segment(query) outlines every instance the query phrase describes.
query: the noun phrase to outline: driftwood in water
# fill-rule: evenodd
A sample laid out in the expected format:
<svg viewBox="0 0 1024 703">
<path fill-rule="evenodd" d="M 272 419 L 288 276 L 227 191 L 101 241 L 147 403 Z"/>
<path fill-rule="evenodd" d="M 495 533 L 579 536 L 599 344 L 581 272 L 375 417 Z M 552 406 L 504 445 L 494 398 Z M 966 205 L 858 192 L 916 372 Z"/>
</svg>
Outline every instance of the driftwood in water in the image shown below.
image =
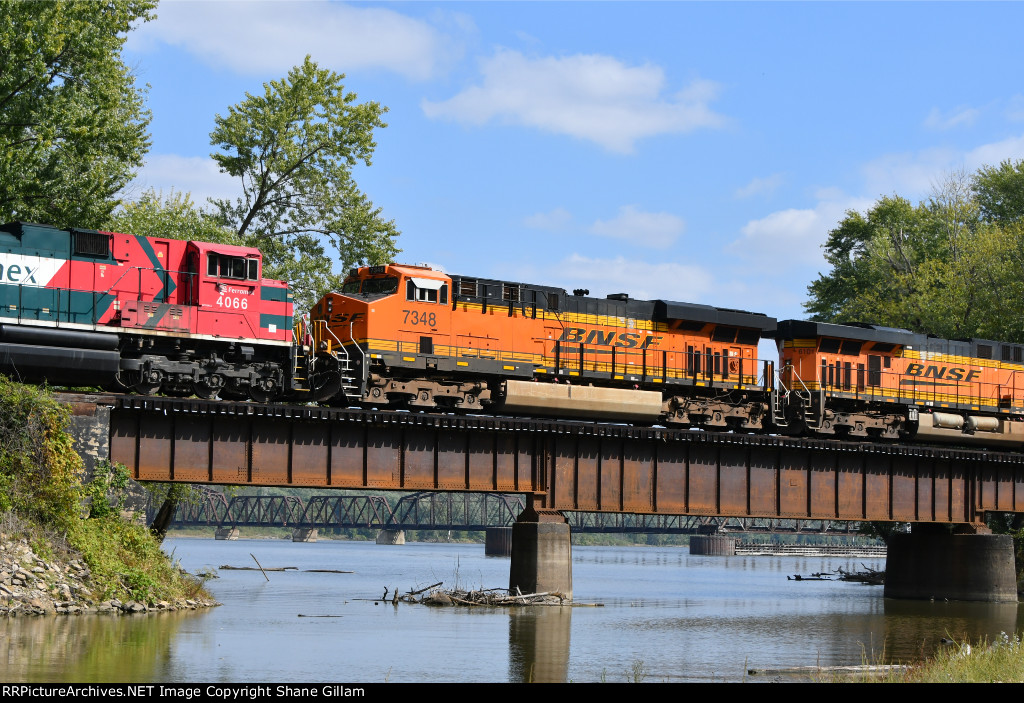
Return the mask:
<svg viewBox="0 0 1024 703">
<path fill-rule="evenodd" d="M 840 580 L 849 581 L 855 581 L 871 585 L 884 585 L 885 577 L 885 572 L 873 569 L 862 563 L 862 567 L 866 570 L 859 572 L 846 572 L 840 567 L 837 572 Z"/>
<path fill-rule="evenodd" d="M 356 573 L 353 571 L 339 570 L 333 569 L 308 569 L 304 572 L 311 573 L 336 573 L 345 574 Z"/>
<path fill-rule="evenodd" d="M 862 564 L 865 570 L 858 572 L 850 572 L 846 571 L 840 566 L 836 572 L 815 573 L 808 576 L 803 576 L 798 574 L 791 576 L 787 576 L 787 580 L 798 581 L 830 581 L 834 580 L 847 581 L 855 581 L 870 585 L 884 585 L 885 572 L 872 569 Z"/>
<path fill-rule="evenodd" d="M 298 571 L 298 568 L 293 566 L 285 567 L 261 567 L 263 568 L 244 566 L 240 566 L 222 565 L 218 568 L 221 570 L 250 570 L 254 571 L 258 570 L 266 572 L 281 572 L 291 570 Z"/>
<path fill-rule="evenodd" d="M 444 582 L 438 582 L 427 587 L 411 590 L 402 595 L 392 592 L 392 597 L 388 598 L 389 589 L 385 589 L 384 596 L 378 600 L 395 603 L 400 602 L 418 604 L 453 606 L 451 605 L 495 607 L 538 605 L 571 605 L 571 601 L 566 600 L 560 593 L 554 592 L 523 594 L 519 592 L 512 594 L 508 593 L 507 589 L 499 588 L 482 589 L 469 591 L 460 589 L 444 590 L 440 588 Z"/>
</svg>

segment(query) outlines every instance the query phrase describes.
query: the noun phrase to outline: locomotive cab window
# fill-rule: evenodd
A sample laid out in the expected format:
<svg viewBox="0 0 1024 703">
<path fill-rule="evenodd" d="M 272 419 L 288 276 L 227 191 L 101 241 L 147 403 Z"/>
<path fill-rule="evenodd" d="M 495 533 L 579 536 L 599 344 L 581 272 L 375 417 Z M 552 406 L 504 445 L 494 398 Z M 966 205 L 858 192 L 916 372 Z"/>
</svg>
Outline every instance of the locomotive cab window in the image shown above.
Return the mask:
<svg viewBox="0 0 1024 703">
<path fill-rule="evenodd" d="M 242 280 L 259 280 L 259 264 L 258 260 L 212 253 L 208 257 L 207 275 L 212 277 L 227 278 Z"/>
<path fill-rule="evenodd" d="M 399 278 L 392 276 L 384 277 L 363 279 L 351 278 L 344 282 L 341 292 L 342 294 L 352 296 L 358 295 L 367 299 L 374 299 L 391 295 L 397 292 Z"/>
<path fill-rule="evenodd" d="M 362 286 L 361 291 L 364 296 L 386 296 L 396 293 L 398 289 L 398 277 L 389 276 L 382 278 L 371 278 L 362 281 Z"/>
<path fill-rule="evenodd" d="M 430 279 L 414 278 L 408 278 L 406 288 L 407 300 L 418 302 L 429 302 L 434 303 L 447 304 L 448 300 L 448 286 L 442 281 Z"/>
</svg>

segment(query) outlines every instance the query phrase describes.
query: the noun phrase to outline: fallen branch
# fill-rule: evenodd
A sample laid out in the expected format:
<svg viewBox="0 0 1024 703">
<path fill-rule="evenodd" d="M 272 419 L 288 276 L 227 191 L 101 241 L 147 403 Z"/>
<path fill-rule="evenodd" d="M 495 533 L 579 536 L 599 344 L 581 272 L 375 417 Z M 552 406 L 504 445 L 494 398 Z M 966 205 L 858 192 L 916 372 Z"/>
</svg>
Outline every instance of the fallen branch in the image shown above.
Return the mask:
<svg viewBox="0 0 1024 703">
<path fill-rule="evenodd" d="M 410 591 L 405 595 L 410 596 L 418 595 L 426 591 L 430 590 L 443 584 L 443 581 L 431 585 L 421 589 L 414 591 Z"/>
</svg>

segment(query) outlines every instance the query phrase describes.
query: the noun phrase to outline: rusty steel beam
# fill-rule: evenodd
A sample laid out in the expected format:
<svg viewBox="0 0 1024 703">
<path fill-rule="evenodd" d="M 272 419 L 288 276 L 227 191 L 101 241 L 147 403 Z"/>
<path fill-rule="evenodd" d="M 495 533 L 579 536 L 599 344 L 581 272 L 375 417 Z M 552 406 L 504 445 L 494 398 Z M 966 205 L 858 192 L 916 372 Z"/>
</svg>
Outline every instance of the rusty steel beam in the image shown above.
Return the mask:
<svg viewBox="0 0 1024 703">
<path fill-rule="evenodd" d="M 354 410 L 130 397 L 121 398 L 111 411 L 110 457 L 128 466 L 136 480 L 223 484 L 443 491 L 477 491 L 533 494 L 535 508 L 548 510 L 826 520 L 981 523 L 985 511 L 1024 512 L 1024 455 L 910 445 L 890 445 L 542 420 Z"/>
</svg>

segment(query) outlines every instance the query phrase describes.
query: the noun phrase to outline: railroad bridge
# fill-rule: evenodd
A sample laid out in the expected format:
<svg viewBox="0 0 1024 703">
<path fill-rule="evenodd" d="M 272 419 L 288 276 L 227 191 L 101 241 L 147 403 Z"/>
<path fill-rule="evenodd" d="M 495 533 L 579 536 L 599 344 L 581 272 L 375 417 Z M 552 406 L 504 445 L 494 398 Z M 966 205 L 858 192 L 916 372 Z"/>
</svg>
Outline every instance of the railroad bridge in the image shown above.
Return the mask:
<svg viewBox="0 0 1024 703">
<path fill-rule="evenodd" d="M 1024 512 L 1024 455 L 1003 452 L 696 431 L 587 422 L 346 409 L 130 396 L 66 396 L 81 432 L 91 436 L 92 453 L 127 465 L 135 480 L 213 484 L 421 491 L 481 491 L 525 494 L 525 507 L 514 526 L 510 585 L 534 591 L 572 592 L 569 529 L 563 511 L 821 520 L 911 522 L 912 531 L 889 542 L 886 596 L 1016 601 L 1012 543 L 1008 536 L 989 534 L 984 522 L 987 512 Z"/>
<path fill-rule="evenodd" d="M 338 494 L 313 495 L 305 499 L 282 495 L 228 495 L 213 488 L 205 488 L 198 493 L 198 499 L 179 504 L 172 523 L 176 526 L 203 526 L 227 529 L 238 527 L 289 527 L 300 531 L 354 528 L 378 530 L 481 531 L 510 528 L 526 506 L 521 494 L 422 491 L 407 493 L 392 501 L 382 494 Z M 598 513 L 563 511 L 572 533 L 710 535 L 720 532 L 754 534 L 855 535 L 860 524 L 843 521 L 633 514 L 629 513 Z M 151 521 L 156 517 L 158 505 L 147 505 L 146 516 Z"/>
</svg>

